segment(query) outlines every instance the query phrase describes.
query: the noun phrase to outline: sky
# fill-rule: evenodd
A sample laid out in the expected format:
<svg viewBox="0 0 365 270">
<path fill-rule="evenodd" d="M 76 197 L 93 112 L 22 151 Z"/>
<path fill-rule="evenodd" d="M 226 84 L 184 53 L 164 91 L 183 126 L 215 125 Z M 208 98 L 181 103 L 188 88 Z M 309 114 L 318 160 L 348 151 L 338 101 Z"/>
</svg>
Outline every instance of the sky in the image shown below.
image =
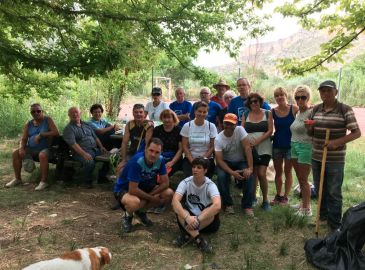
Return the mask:
<svg viewBox="0 0 365 270">
<path fill-rule="evenodd" d="M 301 27 L 297 24 L 297 20 L 292 18 L 285 18 L 280 14 L 275 13 L 269 21 L 269 25 L 273 26 L 274 30 L 264 36 L 259 38 L 259 42 L 261 43 L 275 41 L 279 39 L 288 37 L 293 34 L 299 31 Z M 195 62 L 198 66 L 206 67 L 210 67 L 227 64 L 235 61 L 231 58 L 230 58 L 228 54 L 222 50 L 220 51 L 213 51 L 209 54 L 201 50 Z M 276 5 L 272 4 L 264 10 L 267 12 L 274 9 Z M 249 45 L 250 41 L 247 41 L 246 46 Z M 256 40 L 252 41 L 256 43 Z"/>
</svg>

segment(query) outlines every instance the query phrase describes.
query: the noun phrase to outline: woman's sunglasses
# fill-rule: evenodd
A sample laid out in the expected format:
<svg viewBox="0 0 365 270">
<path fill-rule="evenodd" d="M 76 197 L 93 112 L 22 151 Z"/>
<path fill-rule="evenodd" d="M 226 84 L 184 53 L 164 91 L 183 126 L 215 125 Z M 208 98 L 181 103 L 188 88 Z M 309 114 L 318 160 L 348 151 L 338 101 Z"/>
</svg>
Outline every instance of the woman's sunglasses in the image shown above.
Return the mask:
<svg viewBox="0 0 365 270">
<path fill-rule="evenodd" d="M 249 104 L 257 104 L 258 102 L 258 100 L 256 99 L 252 99 L 254 100 L 251 100 L 250 99 Z"/>
<path fill-rule="evenodd" d="M 305 101 L 307 98 L 307 96 L 295 96 L 295 100 L 298 101 L 301 99 L 303 101 Z"/>
</svg>

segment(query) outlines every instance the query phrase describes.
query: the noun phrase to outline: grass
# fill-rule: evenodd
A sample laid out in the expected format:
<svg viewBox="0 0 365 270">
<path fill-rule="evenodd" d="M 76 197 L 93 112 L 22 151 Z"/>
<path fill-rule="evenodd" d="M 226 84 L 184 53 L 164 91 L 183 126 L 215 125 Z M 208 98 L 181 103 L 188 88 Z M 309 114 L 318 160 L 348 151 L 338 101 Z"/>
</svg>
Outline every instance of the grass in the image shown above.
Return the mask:
<svg viewBox="0 0 365 270">
<path fill-rule="evenodd" d="M 24 179 L 29 185 L 8 189 L 4 189 L 4 184 L 13 178 L 10 162 L 12 149 L 16 147 L 16 140 L 5 140 L 0 145 L 0 253 L 3 258 L 0 263 L 0 269 L 18 269 L 36 261 L 55 257 L 66 251 L 84 247 L 107 246 L 113 254 L 112 264 L 103 269 L 184 269 L 188 265 L 195 269 L 315 269 L 306 262 L 303 246 L 306 240 L 315 237 L 314 229 L 308 225 L 308 219 L 295 217 L 293 210 L 286 207 L 274 207 L 271 213 L 262 212 L 258 205 L 255 209 L 255 218 L 249 218 L 243 215 L 239 208 L 240 192 L 232 186 L 236 215 L 222 214 L 220 232 L 206 236 L 214 247 L 215 253 L 211 255 L 201 254 L 194 245 L 190 244 L 181 249 L 172 246 L 172 240 L 179 234 L 171 208 L 161 215 L 149 214 L 155 225 L 149 229 L 137 223 L 134 231 L 128 235 L 120 232 L 120 212 L 108 210 L 113 200 L 111 185 L 102 185 L 93 190 L 86 190 L 73 186 L 63 187 L 55 183 L 45 192 L 34 192 L 34 187 L 39 179 L 39 173 L 24 174 Z M 365 184 L 365 170 L 363 166 L 365 159 L 365 139 L 361 138 L 348 146 L 343 192 L 344 196 L 344 211 L 352 205 L 361 202 L 365 196 L 362 188 Z M 178 173 L 171 180 L 174 188 L 182 178 L 182 174 Z M 274 196 L 274 184 L 270 183 L 270 198 Z M 50 177 L 54 179 L 54 167 L 50 167 Z M 299 203 L 299 198 L 291 197 L 291 203 Z M 326 235 L 325 229 L 321 229 L 320 236 Z M 315 202 L 311 203 L 315 211 Z"/>
</svg>

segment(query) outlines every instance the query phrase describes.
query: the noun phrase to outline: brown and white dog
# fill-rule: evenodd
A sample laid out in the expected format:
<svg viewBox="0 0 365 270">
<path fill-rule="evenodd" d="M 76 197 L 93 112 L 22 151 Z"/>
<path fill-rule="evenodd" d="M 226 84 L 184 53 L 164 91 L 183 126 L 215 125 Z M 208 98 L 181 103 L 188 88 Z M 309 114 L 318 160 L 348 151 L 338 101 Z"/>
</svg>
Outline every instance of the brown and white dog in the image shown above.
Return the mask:
<svg viewBox="0 0 365 270">
<path fill-rule="evenodd" d="M 93 248 L 85 248 L 66 253 L 59 257 L 51 260 L 41 261 L 23 268 L 23 270 L 100 270 L 105 264 L 109 264 L 112 256 L 108 249 L 104 247 L 97 247 Z"/>
</svg>

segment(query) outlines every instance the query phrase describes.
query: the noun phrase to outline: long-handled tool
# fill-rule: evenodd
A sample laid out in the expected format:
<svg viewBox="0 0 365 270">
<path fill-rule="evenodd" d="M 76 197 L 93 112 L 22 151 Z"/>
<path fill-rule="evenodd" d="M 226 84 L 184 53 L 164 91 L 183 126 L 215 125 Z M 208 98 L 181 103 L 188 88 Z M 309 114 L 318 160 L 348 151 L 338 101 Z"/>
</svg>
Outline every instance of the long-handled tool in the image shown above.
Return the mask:
<svg viewBox="0 0 365 270">
<path fill-rule="evenodd" d="M 318 238 L 319 228 L 319 222 L 321 203 L 322 199 L 323 187 L 324 178 L 326 161 L 327 157 L 327 145 L 329 141 L 330 131 L 331 130 L 327 128 L 326 131 L 324 148 L 323 149 L 323 153 L 321 167 L 320 177 L 319 190 L 317 206 L 316 221 L 316 231 L 315 229 L 316 238 Z"/>
</svg>

